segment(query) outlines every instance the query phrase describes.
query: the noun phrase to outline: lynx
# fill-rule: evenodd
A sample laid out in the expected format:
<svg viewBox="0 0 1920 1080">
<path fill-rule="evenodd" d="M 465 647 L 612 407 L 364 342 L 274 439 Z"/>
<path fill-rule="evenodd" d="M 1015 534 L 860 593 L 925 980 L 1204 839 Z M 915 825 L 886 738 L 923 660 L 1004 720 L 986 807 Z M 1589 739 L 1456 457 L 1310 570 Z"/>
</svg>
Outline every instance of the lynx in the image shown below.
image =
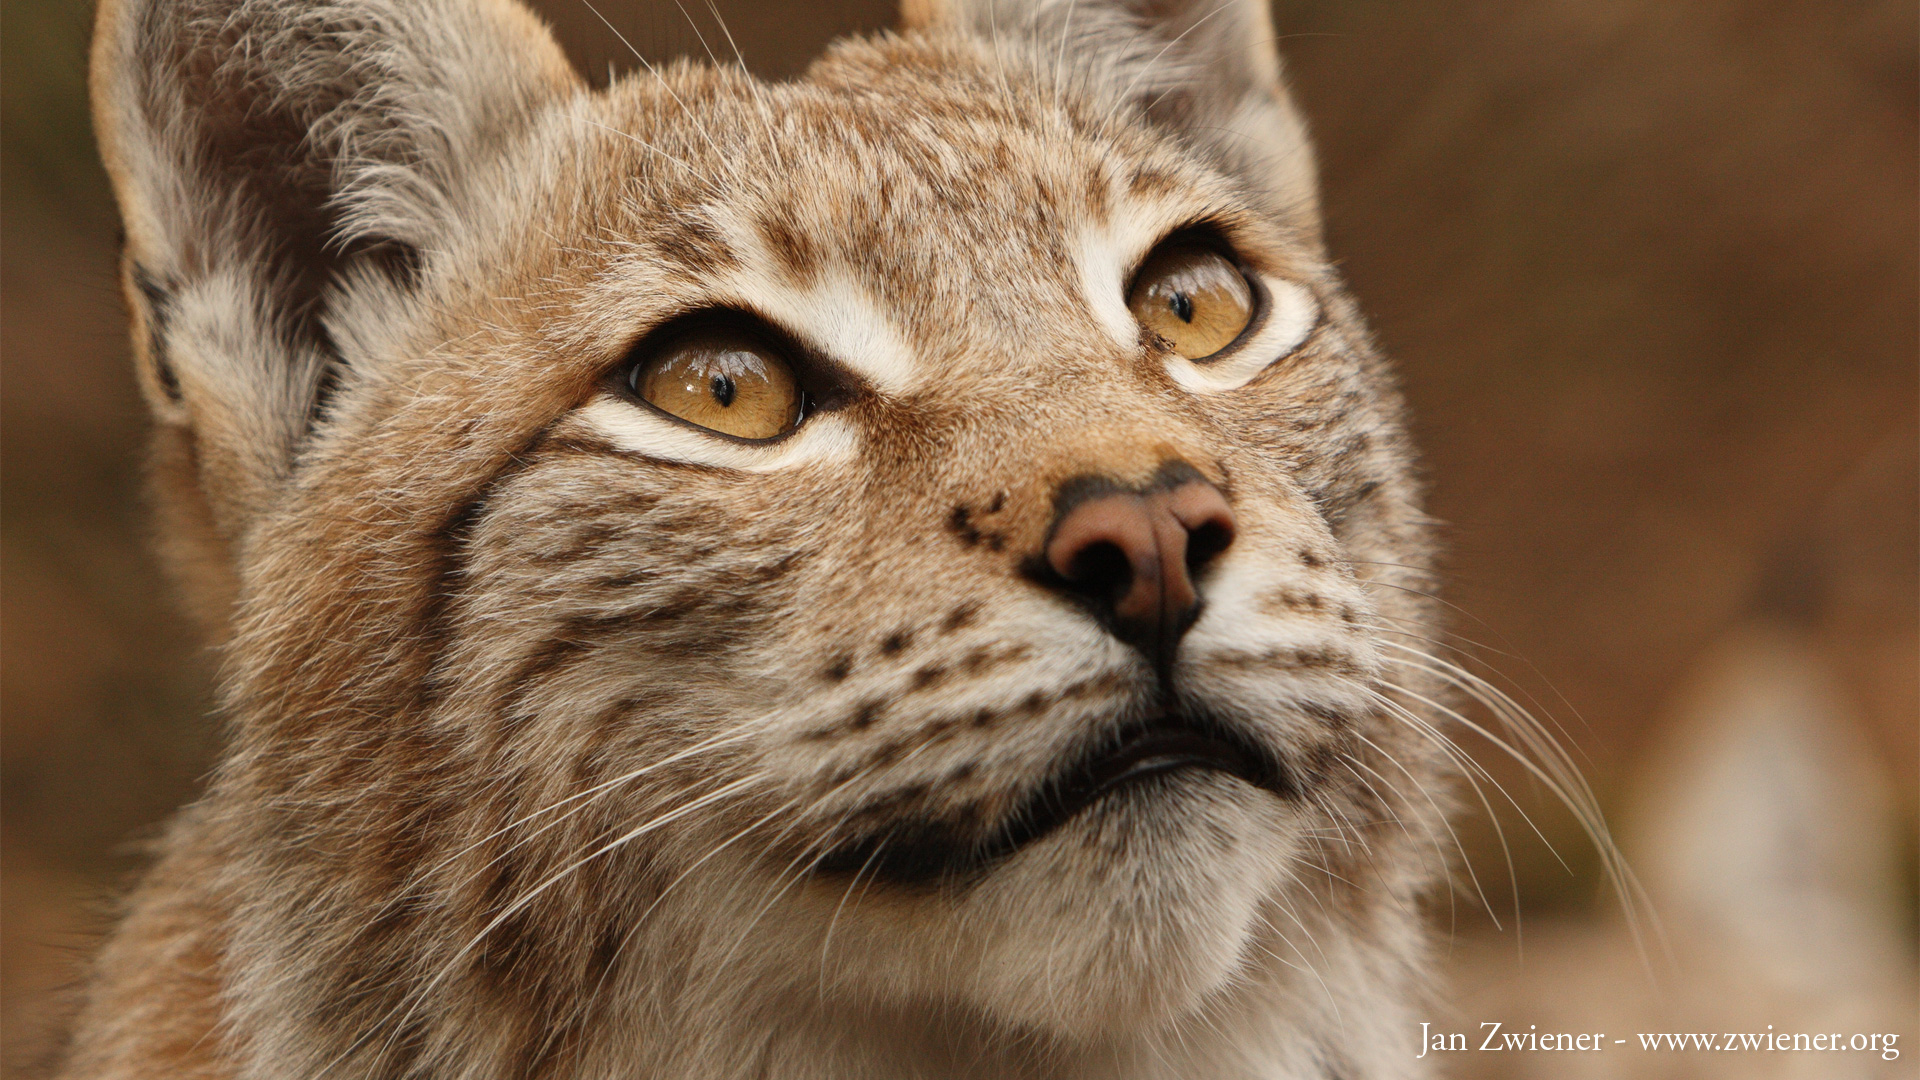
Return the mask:
<svg viewBox="0 0 1920 1080">
<path fill-rule="evenodd" d="M 1435 635 L 1430 540 L 1396 386 L 1322 245 L 1311 148 L 1285 90 L 1262 0 L 908 0 L 900 32 L 839 41 L 799 80 L 767 84 L 734 65 L 680 62 L 589 88 L 537 20 L 510 0 L 102 0 L 92 70 L 98 134 L 127 227 L 124 272 L 140 381 L 155 417 L 154 480 L 164 548 L 222 656 L 226 749 L 203 797 L 177 816 L 97 961 L 66 1067 L 76 1078 L 1409 1077 L 1429 964 L 1423 898 L 1446 874 L 1449 680 L 1418 646 Z"/>
</svg>

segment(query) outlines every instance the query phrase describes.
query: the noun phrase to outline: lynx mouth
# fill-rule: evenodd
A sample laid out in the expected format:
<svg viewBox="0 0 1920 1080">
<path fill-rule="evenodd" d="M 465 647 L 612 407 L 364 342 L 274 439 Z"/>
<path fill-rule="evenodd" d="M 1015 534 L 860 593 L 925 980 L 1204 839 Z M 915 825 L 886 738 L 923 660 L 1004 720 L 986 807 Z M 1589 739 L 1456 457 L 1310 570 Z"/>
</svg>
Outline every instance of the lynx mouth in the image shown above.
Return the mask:
<svg viewBox="0 0 1920 1080">
<path fill-rule="evenodd" d="M 1092 761 L 1080 781 L 1087 801 L 1098 798 L 1119 786 L 1161 773 L 1184 767 L 1210 768 L 1229 773 L 1256 784 L 1260 783 L 1260 771 L 1244 747 L 1196 730 L 1177 727 L 1151 727 L 1132 734 L 1106 756 Z"/>
<path fill-rule="evenodd" d="M 968 822 L 932 819 L 905 822 L 840 843 L 817 865 L 817 871 L 907 886 L 963 883 L 1052 832 L 1110 796 L 1184 769 L 1224 773 L 1285 800 L 1297 793 L 1288 772 L 1275 755 L 1230 726 L 1200 718 L 1163 716 L 1115 729 L 1067 758 L 1067 765 L 1035 789 L 1003 823 L 984 835 Z"/>
</svg>

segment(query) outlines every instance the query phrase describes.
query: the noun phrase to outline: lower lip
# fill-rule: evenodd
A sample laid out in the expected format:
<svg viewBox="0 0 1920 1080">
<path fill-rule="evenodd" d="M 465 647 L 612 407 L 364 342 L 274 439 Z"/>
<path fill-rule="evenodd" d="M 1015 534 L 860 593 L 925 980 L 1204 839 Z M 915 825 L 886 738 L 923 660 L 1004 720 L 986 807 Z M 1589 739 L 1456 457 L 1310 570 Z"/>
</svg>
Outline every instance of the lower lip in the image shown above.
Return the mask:
<svg viewBox="0 0 1920 1080">
<path fill-rule="evenodd" d="M 1074 818 L 1118 790 L 1191 767 L 1230 775 L 1284 797 L 1282 788 L 1254 779 L 1264 773 L 1247 751 L 1200 732 L 1181 728 L 1162 728 L 1140 733 L 1088 767 L 1071 783 L 1036 798 L 1027 811 L 990 839 L 946 834 L 935 821 L 924 835 L 876 835 L 837 850 L 817 864 L 820 872 L 856 875 L 909 887 L 967 880 Z"/>
<path fill-rule="evenodd" d="M 1251 772 L 1241 752 L 1213 738 L 1186 730 L 1152 731 L 1139 737 L 1092 767 L 1089 802 L 1118 787 L 1147 777 L 1190 766 L 1243 775 Z"/>
</svg>

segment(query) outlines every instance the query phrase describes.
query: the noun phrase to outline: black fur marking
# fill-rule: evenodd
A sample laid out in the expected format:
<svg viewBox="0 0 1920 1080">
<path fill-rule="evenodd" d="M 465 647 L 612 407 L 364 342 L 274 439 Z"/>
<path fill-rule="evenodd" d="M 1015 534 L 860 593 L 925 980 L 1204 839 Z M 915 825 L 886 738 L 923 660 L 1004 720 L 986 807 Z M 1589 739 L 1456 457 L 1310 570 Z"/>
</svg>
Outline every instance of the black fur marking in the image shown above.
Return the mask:
<svg viewBox="0 0 1920 1080">
<path fill-rule="evenodd" d="M 131 279 L 147 305 L 148 353 L 154 364 L 156 376 L 168 401 L 179 403 L 182 399 L 182 391 L 168 351 L 167 335 L 173 314 L 173 300 L 172 289 L 158 280 L 146 267 L 135 263 L 131 268 Z"/>
<path fill-rule="evenodd" d="M 827 681 L 836 683 L 844 680 L 850 675 L 854 663 L 852 655 L 847 653 L 843 653 L 836 656 L 832 662 L 823 670 L 822 677 Z"/>
<path fill-rule="evenodd" d="M 846 727 L 856 731 L 865 730 L 871 727 L 885 711 L 886 703 L 882 698 L 862 702 L 846 721 Z"/>
<path fill-rule="evenodd" d="M 982 533 L 971 523 L 971 512 L 966 505 L 956 505 L 950 513 L 947 523 L 948 529 L 957 535 L 965 546 L 970 547 L 976 546 L 982 541 Z"/>
<path fill-rule="evenodd" d="M 968 601 L 953 607 L 941 624 L 941 633 L 951 633 L 973 623 L 982 607 L 978 601 Z"/>
</svg>

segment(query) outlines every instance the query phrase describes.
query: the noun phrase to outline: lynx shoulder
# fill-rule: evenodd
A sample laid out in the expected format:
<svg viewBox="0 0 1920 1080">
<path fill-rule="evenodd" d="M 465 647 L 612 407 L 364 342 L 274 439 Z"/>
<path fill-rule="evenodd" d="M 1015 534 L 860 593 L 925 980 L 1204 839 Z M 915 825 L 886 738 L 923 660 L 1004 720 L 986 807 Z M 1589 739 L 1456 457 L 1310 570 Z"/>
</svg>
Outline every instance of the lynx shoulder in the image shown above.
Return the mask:
<svg viewBox="0 0 1920 1080">
<path fill-rule="evenodd" d="M 68 1070 L 84 1077 L 1405 1077 L 1427 962 L 1420 898 L 1439 878 L 1447 770 L 1441 677 L 1409 644 L 1433 636 L 1429 542 L 1396 389 L 1321 244 L 1312 156 L 1260 0 L 917 0 L 899 32 L 839 42 L 798 81 L 763 84 L 735 68 L 678 64 L 588 89 L 535 18 L 509 0 L 102 0 L 92 72 L 98 130 L 127 228 L 125 279 L 141 382 L 156 418 L 155 469 L 167 552 L 222 653 L 228 746 L 203 798 L 180 815 L 97 964 Z"/>
</svg>

